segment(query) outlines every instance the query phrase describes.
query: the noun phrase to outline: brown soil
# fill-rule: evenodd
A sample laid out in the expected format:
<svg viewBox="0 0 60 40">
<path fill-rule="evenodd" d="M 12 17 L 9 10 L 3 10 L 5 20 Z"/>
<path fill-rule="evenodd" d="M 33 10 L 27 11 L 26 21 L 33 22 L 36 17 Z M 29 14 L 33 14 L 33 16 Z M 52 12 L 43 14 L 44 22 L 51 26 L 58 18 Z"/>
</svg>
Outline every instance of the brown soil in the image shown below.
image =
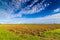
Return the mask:
<svg viewBox="0 0 60 40">
<path fill-rule="evenodd" d="M 36 35 L 40 36 L 41 33 L 47 31 L 54 30 L 55 29 L 59 29 L 60 28 L 60 24 L 0 24 L 0 27 L 2 27 L 8 30 L 9 31 L 13 32 L 17 34 L 27 34 Z"/>
</svg>

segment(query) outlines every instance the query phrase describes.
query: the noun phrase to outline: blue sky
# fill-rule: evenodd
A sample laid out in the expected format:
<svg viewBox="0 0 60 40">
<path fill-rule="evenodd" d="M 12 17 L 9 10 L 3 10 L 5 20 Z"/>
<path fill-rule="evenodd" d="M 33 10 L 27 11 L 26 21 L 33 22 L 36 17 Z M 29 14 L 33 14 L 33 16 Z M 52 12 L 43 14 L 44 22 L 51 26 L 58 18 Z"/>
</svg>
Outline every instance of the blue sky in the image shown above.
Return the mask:
<svg viewBox="0 0 60 40">
<path fill-rule="evenodd" d="M 17 0 L 13 1 L 14 0 L 0 0 L 0 23 L 3 24 L 52 24 L 57 23 L 55 24 L 60 24 L 60 1 L 58 0 L 25 0 L 27 1 L 21 0 L 22 1 Z"/>
</svg>

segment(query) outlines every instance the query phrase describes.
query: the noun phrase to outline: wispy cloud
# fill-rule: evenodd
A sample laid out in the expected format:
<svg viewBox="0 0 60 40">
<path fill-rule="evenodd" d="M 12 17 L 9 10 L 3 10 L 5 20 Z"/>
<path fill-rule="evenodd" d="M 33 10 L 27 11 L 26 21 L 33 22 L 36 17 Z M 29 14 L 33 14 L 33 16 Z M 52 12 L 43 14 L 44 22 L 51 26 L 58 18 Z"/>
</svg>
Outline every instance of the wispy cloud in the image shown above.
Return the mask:
<svg viewBox="0 0 60 40">
<path fill-rule="evenodd" d="M 60 12 L 60 8 L 58 8 L 53 11 L 55 12 Z"/>
<path fill-rule="evenodd" d="M 58 24 L 60 24 L 60 9 L 58 9 L 60 8 L 56 9 L 52 12 L 56 13 L 56 14 L 48 16 L 37 18 L 22 18 L 22 15 L 21 18 L 14 18 L 17 17 L 18 13 L 17 15 L 10 14 L 8 11 L 7 13 L 4 11 L 5 12 L 1 11 L 0 14 L 0 23 L 3 24 L 55 24 L 53 23 Z"/>
<path fill-rule="evenodd" d="M 53 15 L 49 16 L 48 16 L 41 18 L 16 18 L 4 20 L 0 20 L 0 23 L 3 24 L 7 23 L 8 24 L 52 24 L 57 23 L 55 24 L 60 24 L 60 13 L 56 14 Z"/>
</svg>

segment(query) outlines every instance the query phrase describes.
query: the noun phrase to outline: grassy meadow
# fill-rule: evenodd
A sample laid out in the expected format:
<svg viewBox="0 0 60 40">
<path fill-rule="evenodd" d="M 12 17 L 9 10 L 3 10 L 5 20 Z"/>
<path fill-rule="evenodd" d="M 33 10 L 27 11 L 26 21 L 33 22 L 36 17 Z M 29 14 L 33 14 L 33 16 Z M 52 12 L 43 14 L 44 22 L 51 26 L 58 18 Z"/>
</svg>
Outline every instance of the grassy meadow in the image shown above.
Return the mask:
<svg viewBox="0 0 60 40">
<path fill-rule="evenodd" d="M 0 24 L 0 40 L 60 40 L 60 24 Z"/>
</svg>

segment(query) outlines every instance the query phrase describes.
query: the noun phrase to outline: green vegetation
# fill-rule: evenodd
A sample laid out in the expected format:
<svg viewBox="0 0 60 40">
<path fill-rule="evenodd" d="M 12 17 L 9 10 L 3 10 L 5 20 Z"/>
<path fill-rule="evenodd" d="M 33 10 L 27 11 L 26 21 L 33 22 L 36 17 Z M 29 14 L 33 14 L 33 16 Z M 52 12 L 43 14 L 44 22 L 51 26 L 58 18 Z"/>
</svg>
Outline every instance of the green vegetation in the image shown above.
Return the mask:
<svg viewBox="0 0 60 40">
<path fill-rule="evenodd" d="M 28 34 L 23 34 L 18 37 L 21 38 L 24 40 L 41 40 L 41 38 L 37 36 L 27 35 Z"/>
<path fill-rule="evenodd" d="M 8 31 L 3 29 L 3 28 L 0 27 L 0 40 L 20 40 L 20 38 L 16 37 L 13 33 L 9 32 Z"/>
<path fill-rule="evenodd" d="M 27 34 L 17 35 L 6 30 L 0 27 L 0 40 L 60 40 L 60 29 L 58 29 L 51 31 L 43 32 L 40 36 L 36 36 L 28 35 L 29 34 L 25 35 Z"/>
<path fill-rule="evenodd" d="M 0 40 L 60 40 L 60 29 L 59 29 L 60 28 L 59 25 L 57 25 L 55 26 L 54 24 L 52 28 L 51 25 L 48 26 L 48 25 L 46 26 L 46 25 L 41 25 L 41 28 L 40 25 L 38 27 L 36 27 L 37 25 L 34 26 L 34 25 L 33 26 L 32 25 L 31 26 L 26 26 L 26 25 L 17 25 L 15 26 L 15 25 L 12 26 L 12 25 L 8 25 L 8 26 L 7 25 L 0 26 Z M 5 26 L 5 27 L 4 26 Z"/>
<path fill-rule="evenodd" d="M 0 40 L 40 40 L 40 37 L 37 36 L 27 35 L 26 34 L 18 36 L 17 35 L 6 30 L 0 27 Z"/>
<path fill-rule="evenodd" d="M 45 37 L 42 39 L 46 40 L 44 39 L 49 40 L 60 40 L 60 29 L 55 29 L 57 30 L 47 31 L 49 32 L 44 32 L 42 33 L 42 37 Z"/>
</svg>

